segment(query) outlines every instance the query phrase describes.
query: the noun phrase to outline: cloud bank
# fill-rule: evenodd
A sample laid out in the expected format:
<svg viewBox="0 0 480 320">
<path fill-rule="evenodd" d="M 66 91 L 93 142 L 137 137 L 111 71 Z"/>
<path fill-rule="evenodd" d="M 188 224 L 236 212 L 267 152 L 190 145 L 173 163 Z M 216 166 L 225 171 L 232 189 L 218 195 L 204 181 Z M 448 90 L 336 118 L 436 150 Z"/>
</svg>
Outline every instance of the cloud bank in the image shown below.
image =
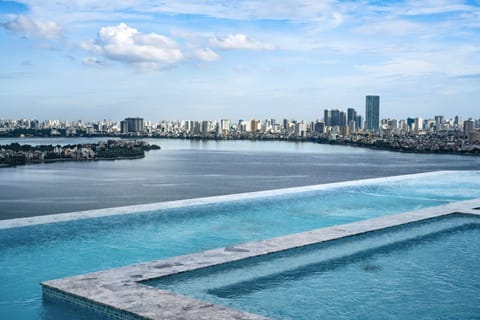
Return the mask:
<svg viewBox="0 0 480 320">
<path fill-rule="evenodd" d="M 99 31 L 95 40 L 91 40 L 88 42 L 82 42 L 81 47 L 86 50 L 102 56 L 110 60 L 122 62 L 130 64 L 147 65 L 155 68 L 176 63 L 185 58 L 176 42 L 168 37 L 154 33 L 144 34 L 124 23 L 120 23 L 119 25 L 115 26 L 102 27 Z"/>
<path fill-rule="evenodd" d="M 35 20 L 27 16 L 23 15 L 17 15 L 14 19 L 4 23 L 0 25 L 8 30 L 12 32 L 21 34 L 30 37 L 42 38 L 51 40 L 58 38 L 62 35 L 63 30 L 56 22 L 52 21 L 47 21 Z"/>
</svg>

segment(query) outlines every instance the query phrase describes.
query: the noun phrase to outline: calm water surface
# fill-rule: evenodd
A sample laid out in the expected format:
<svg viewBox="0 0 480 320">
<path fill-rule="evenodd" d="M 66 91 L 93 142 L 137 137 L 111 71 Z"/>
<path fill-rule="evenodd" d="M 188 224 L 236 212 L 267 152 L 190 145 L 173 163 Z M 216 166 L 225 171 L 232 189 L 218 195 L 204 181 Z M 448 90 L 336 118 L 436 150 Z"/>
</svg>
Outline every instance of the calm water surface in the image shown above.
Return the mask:
<svg viewBox="0 0 480 320">
<path fill-rule="evenodd" d="M 148 140 L 161 146 L 162 150 L 149 152 L 144 159 L 132 160 L 43 164 L 0 169 L 0 219 L 75 211 L 191 198 L 333 182 L 439 170 L 480 170 L 480 157 L 410 154 L 379 151 L 350 147 L 323 145 L 311 143 L 232 141 Z M 15 142 L 26 144 L 73 144 L 89 142 L 99 139 L 77 138 L 35 138 L 31 139 L 0 139 L 0 144 Z"/>
</svg>

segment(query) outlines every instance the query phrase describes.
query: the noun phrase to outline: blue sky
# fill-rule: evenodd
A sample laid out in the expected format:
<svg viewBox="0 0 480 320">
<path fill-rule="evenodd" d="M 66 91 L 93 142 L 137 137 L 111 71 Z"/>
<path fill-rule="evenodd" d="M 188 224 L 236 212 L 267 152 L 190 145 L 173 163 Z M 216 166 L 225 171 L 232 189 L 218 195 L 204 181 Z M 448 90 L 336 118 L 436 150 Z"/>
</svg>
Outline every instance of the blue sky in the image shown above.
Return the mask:
<svg viewBox="0 0 480 320">
<path fill-rule="evenodd" d="M 480 1 L 435 0 L 399 1 L 257 0 L 236 1 L 222 0 L 166 0 L 162 1 L 136 0 L 27 0 L 23 1 L 0 1 L 0 118 L 77 119 L 120 119 L 127 116 L 142 116 L 150 120 L 171 119 L 212 119 L 287 118 L 311 120 L 321 117 L 324 109 L 354 107 L 363 114 L 366 94 L 381 95 L 381 118 L 402 118 L 410 116 L 432 117 L 436 114 L 480 118 Z"/>
</svg>

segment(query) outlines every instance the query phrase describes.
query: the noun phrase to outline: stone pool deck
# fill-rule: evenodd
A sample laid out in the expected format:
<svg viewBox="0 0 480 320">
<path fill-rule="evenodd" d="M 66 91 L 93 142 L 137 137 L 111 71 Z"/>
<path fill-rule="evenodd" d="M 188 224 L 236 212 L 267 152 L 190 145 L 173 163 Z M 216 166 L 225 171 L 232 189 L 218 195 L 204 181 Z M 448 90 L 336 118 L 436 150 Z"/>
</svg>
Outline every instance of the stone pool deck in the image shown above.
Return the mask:
<svg viewBox="0 0 480 320">
<path fill-rule="evenodd" d="M 104 315 L 119 319 L 176 319 L 180 320 L 213 319 L 267 319 L 260 316 L 201 301 L 142 284 L 141 282 L 179 273 L 295 248 L 362 234 L 449 215 L 462 214 L 480 215 L 480 199 L 476 199 L 386 216 L 289 235 L 186 255 L 138 264 L 62 279 L 47 281 L 41 283 L 44 297 L 72 303 L 99 312 Z"/>
</svg>

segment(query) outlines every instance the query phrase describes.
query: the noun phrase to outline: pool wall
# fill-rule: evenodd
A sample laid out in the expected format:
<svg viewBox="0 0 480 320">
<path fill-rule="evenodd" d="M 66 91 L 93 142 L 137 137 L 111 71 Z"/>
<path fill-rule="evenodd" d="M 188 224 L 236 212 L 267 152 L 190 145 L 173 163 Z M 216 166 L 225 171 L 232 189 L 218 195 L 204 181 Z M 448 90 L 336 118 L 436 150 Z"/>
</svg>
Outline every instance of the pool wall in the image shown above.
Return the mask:
<svg viewBox="0 0 480 320">
<path fill-rule="evenodd" d="M 64 301 L 95 310 L 106 316 L 110 316 L 120 319 L 234 319 L 265 319 L 264 317 L 205 302 L 146 285 L 142 282 L 176 274 L 282 251 L 363 234 L 450 215 L 463 214 L 480 216 L 480 199 L 474 199 L 387 216 L 319 229 L 260 241 L 252 242 L 186 255 L 113 269 L 67 278 L 42 282 L 44 298 Z"/>
</svg>

